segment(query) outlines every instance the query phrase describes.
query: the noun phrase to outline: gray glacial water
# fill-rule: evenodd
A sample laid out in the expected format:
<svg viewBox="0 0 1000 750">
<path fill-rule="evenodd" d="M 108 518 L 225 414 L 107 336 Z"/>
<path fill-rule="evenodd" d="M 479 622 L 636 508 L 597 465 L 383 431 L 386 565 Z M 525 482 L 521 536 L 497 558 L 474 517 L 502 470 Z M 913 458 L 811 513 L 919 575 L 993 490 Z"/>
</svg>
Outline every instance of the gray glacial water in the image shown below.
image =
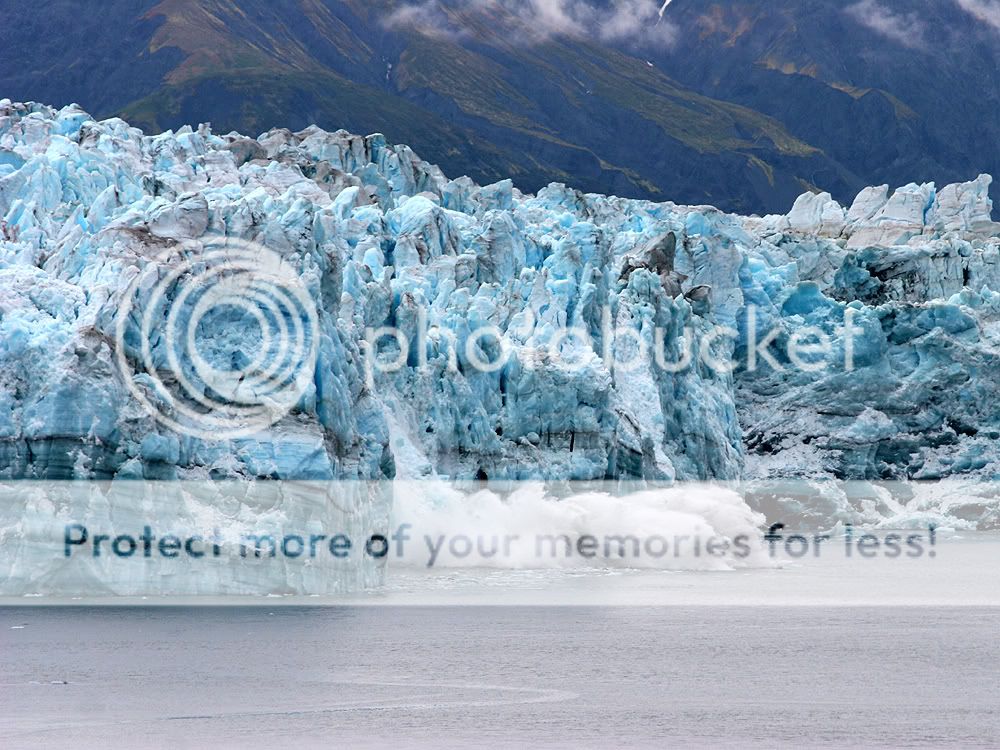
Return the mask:
<svg viewBox="0 0 1000 750">
<path fill-rule="evenodd" d="M 416 747 L 859 747 L 995 747 L 1000 745 L 999 608 L 576 607 L 273 607 L 2 608 L 0 617 L 0 746 L 11 749 L 33 747 Z"/>
</svg>

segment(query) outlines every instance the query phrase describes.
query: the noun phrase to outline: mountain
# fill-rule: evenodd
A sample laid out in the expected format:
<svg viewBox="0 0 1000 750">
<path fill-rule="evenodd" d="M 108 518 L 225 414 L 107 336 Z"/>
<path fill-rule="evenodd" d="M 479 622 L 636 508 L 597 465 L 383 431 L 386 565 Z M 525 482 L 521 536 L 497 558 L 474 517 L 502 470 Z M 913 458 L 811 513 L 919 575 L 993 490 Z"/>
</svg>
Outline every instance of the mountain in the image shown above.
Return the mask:
<svg viewBox="0 0 1000 750">
<path fill-rule="evenodd" d="M 390 142 L 404 142 L 451 174 L 468 174 L 483 184 L 510 176 L 523 190 L 534 191 L 553 180 L 584 190 L 720 207 L 741 212 L 781 212 L 805 189 L 822 188 L 846 203 L 866 184 L 969 180 L 981 171 L 1000 171 L 1000 121 L 997 117 L 1000 34 L 973 0 L 862 0 L 854 5 L 828 0 L 735 0 L 725 3 L 673 0 L 660 20 L 657 1 L 577 0 L 551 4 L 533 0 L 448 0 L 442 3 L 346 0 L 108 0 L 99 13 L 81 14 L 77 3 L 55 0 L 41 10 L 25 0 L 7 0 L 0 32 L 0 97 L 80 104 L 100 116 L 120 115 L 152 132 L 210 120 L 217 131 L 259 132 L 278 126 L 299 130 L 311 124 L 360 132 L 384 132 Z"/>
<path fill-rule="evenodd" d="M 683 83 L 707 95 L 751 107 L 781 122 L 793 136 L 808 142 L 851 173 L 862 175 L 866 183 L 900 185 L 911 182 L 966 180 L 980 172 L 1000 172 L 1000 4 L 965 0 L 868 0 L 853 3 L 824 0 L 735 0 L 721 4 L 677 0 L 669 7 L 676 23 L 690 32 L 680 36 L 676 45 L 651 59 Z M 835 193 L 835 175 L 815 173 L 808 180 Z"/>
</svg>

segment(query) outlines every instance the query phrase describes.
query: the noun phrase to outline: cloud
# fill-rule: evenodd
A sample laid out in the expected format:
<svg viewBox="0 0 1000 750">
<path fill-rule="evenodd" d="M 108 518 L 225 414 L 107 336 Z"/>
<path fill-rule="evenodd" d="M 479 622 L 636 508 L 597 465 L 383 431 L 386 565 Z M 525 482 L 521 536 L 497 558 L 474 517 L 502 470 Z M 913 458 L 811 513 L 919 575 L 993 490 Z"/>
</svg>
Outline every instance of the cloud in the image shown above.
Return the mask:
<svg viewBox="0 0 1000 750">
<path fill-rule="evenodd" d="M 433 0 L 427 0 L 423 2 L 403 4 L 382 18 L 382 24 L 389 29 L 398 30 L 415 30 L 428 36 L 448 38 L 455 38 L 463 36 L 462 30 L 454 26 L 438 3 Z"/>
<path fill-rule="evenodd" d="M 882 5 L 876 0 L 862 0 L 845 8 L 845 12 L 857 22 L 889 39 L 909 48 L 921 48 L 926 46 L 925 37 L 926 27 L 916 13 L 897 13 Z M 970 0 L 975 3 L 981 0 Z"/>
<path fill-rule="evenodd" d="M 633 46 L 669 46 L 676 38 L 677 28 L 661 17 L 672 0 L 513 0 L 453 0 L 443 3 L 438 0 L 421 0 L 402 4 L 382 19 L 385 26 L 398 30 L 415 30 L 426 35 L 460 39 L 469 33 L 462 21 L 477 22 L 488 21 L 491 26 L 504 33 L 513 32 L 522 40 L 538 42 L 557 37 L 596 40 Z"/>
<path fill-rule="evenodd" d="M 966 12 L 978 20 L 992 27 L 996 30 L 1000 32 L 1000 0 L 956 0 L 957 4 Z"/>
</svg>

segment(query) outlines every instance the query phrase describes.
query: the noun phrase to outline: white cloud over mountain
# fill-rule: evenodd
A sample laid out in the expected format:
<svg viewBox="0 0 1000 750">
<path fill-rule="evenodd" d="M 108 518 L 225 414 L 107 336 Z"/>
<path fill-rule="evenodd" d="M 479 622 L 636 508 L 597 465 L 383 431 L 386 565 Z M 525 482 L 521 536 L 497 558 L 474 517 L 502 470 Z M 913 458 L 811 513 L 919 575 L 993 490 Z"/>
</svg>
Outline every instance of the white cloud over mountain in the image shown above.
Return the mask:
<svg viewBox="0 0 1000 750">
<path fill-rule="evenodd" d="M 1000 0 L 956 0 L 957 4 L 969 14 L 1000 32 Z"/>
<path fill-rule="evenodd" d="M 876 0 L 861 0 L 846 7 L 845 12 L 857 22 L 893 41 L 910 48 L 925 47 L 926 26 L 917 13 L 901 13 L 895 11 Z M 975 2 L 980 0 L 970 0 Z"/>
<path fill-rule="evenodd" d="M 555 37 L 590 39 L 643 46 L 670 45 L 675 38 L 678 29 L 662 17 L 671 0 L 662 3 L 655 0 L 614 0 L 604 3 L 587 0 L 465 0 L 444 4 L 435 0 L 404 3 L 384 19 L 386 26 L 399 30 L 408 29 L 434 36 L 460 37 L 469 32 L 463 20 L 488 21 L 499 24 L 498 30 L 516 33 L 522 41 L 543 41 Z"/>
</svg>

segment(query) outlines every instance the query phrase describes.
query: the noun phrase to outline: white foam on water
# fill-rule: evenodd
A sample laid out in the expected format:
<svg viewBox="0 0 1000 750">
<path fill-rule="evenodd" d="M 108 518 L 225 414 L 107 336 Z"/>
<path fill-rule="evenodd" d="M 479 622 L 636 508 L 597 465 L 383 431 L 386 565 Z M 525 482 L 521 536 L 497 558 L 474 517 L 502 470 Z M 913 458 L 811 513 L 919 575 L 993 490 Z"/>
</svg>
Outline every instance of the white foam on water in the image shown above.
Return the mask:
<svg viewBox="0 0 1000 750">
<path fill-rule="evenodd" d="M 763 516 L 755 512 L 732 490 L 703 484 L 618 494 L 596 482 L 580 491 L 559 495 L 554 487 L 532 482 L 520 484 L 507 493 L 484 488 L 469 494 L 442 482 L 407 482 L 396 489 L 392 527 L 397 534 L 401 530 L 411 538 L 392 545 L 391 561 L 414 567 L 539 569 L 562 568 L 622 568 L 684 570 L 728 570 L 771 565 L 760 540 Z"/>
</svg>

